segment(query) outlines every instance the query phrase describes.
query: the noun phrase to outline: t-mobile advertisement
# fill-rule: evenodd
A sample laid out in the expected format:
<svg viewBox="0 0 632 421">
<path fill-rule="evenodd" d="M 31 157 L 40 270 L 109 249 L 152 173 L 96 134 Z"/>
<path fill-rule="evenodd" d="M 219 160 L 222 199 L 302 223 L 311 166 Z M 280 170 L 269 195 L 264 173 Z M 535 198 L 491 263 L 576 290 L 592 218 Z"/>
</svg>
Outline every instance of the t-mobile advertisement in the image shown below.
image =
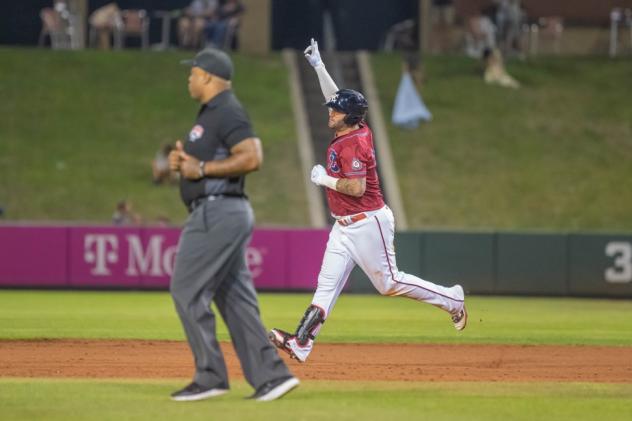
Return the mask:
<svg viewBox="0 0 632 421">
<path fill-rule="evenodd" d="M 154 228 L 144 227 L 134 228 L 90 226 L 71 227 L 0 226 L 0 286 L 13 287 L 129 288 L 138 289 L 167 289 L 176 258 L 180 230 L 175 228 Z M 246 252 L 246 259 L 257 288 L 263 290 L 314 290 L 328 236 L 328 230 L 256 229 Z"/>
</svg>

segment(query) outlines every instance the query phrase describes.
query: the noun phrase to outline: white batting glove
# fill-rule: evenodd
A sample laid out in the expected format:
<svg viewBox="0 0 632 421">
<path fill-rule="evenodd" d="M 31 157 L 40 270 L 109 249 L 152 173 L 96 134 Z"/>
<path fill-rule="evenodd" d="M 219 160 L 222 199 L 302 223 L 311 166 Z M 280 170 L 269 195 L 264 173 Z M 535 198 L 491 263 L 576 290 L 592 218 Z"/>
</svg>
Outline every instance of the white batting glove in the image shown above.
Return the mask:
<svg viewBox="0 0 632 421">
<path fill-rule="evenodd" d="M 323 185 L 322 181 L 325 175 L 326 177 L 326 172 L 325 168 L 321 165 L 315 165 L 312 170 L 311 173 L 311 180 L 314 184 L 319 185 Z"/>
<path fill-rule="evenodd" d="M 314 184 L 327 187 L 333 190 L 336 190 L 336 185 L 339 178 L 332 177 L 327 174 L 325 168 L 319 164 L 314 166 L 311 172 L 311 180 Z"/>
<path fill-rule="evenodd" d="M 319 51 L 318 47 L 318 43 L 312 38 L 310 42 L 310 46 L 309 46 L 304 50 L 304 54 L 311 66 L 316 67 L 323 65 Z"/>
</svg>

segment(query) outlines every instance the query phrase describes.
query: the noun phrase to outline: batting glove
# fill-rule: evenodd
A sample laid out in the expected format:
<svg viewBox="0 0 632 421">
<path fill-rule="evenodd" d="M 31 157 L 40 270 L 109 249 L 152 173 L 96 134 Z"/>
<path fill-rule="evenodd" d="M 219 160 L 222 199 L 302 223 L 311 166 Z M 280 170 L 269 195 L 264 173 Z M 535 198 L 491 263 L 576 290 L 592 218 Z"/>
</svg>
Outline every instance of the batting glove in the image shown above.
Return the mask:
<svg viewBox="0 0 632 421">
<path fill-rule="evenodd" d="M 327 174 L 325 168 L 321 165 L 315 165 L 311 172 L 311 180 L 314 184 L 327 187 L 333 190 L 336 190 L 336 185 L 339 178 L 332 177 Z"/>
<path fill-rule="evenodd" d="M 310 65 L 315 68 L 323 65 L 319 51 L 318 47 L 318 43 L 312 38 L 309 46 L 304 50 L 304 54 Z"/>
</svg>

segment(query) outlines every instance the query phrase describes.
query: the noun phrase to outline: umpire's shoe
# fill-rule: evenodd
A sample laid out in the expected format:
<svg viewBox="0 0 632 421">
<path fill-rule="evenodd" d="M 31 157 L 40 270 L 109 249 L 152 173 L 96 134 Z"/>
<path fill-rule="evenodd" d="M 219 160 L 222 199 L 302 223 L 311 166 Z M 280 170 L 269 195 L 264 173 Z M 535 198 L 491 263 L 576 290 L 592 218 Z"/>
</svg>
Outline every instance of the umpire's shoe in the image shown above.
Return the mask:
<svg viewBox="0 0 632 421">
<path fill-rule="evenodd" d="M 298 379 L 292 376 L 288 376 L 273 380 L 265 383 L 256 390 L 254 394 L 248 397 L 247 399 L 253 399 L 259 401 L 272 401 L 280 398 L 298 386 L 300 382 Z"/>
<path fill-rule="evenodd" d="M 289 354 L 291 358 L 303 363 L 305 362 L 313 346 L 313 340 L 309 339 L 304 345 L 299 343 L 296 336 L 280 329 L 272 328 L 268 334 L 269 340 L 279 349 Z"/>
<path fill-rule="evenodd" d="M 175 401 L 194 401 L 206 399 L 222 395 L 229 391 L 227 385 L 223 383 L 221 383 L 213 387 L 208 387 L 192 382 L 184 388 L 171 394 L 171 399 Z"/>
</svg>

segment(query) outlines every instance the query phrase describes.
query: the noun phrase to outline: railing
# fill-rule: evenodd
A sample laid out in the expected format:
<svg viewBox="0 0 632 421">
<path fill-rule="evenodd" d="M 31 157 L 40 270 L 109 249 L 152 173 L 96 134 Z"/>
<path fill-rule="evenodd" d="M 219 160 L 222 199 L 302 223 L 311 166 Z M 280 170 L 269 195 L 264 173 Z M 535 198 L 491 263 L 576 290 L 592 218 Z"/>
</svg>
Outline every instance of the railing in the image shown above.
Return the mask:
<svg viewBox="0 0 632 421">
<path fill-rule="evenodd" d="M 610 34 L 609 53 L 610 57 L 617 57 L 619 46 L 619 30 L 621 26 L 626 25 L 629 30 L 629 44 L 630 52 L 632 52 L 632 9 L 626 9 L 614 8 L 610 14 Z"/>
</svg>

